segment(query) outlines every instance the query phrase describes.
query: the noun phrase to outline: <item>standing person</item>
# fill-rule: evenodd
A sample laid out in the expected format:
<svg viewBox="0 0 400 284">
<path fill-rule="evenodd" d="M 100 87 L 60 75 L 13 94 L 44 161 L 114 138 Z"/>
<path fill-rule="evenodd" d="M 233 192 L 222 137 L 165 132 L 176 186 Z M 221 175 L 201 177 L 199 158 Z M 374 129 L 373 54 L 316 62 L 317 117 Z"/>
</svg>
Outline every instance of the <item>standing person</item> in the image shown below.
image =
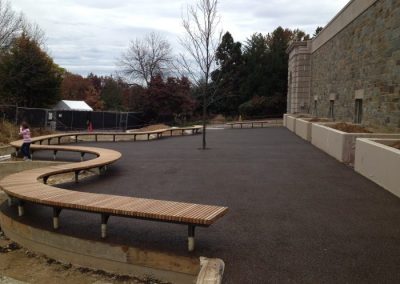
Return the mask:
<svg viewBox="0 0 400 284">
<path fill-rule="evenodd" d="M 24 157 L 23 159 L 27 161 L 31 161 L 30 149 L 31 141 L 31 135 L 29 127 L 27 123 L 23 121 L 20 127 L 20 131 L 19 134 L 22 135 L 23 139 L 23 143 L 21 147 L 21 151 Z"/>
</svg>

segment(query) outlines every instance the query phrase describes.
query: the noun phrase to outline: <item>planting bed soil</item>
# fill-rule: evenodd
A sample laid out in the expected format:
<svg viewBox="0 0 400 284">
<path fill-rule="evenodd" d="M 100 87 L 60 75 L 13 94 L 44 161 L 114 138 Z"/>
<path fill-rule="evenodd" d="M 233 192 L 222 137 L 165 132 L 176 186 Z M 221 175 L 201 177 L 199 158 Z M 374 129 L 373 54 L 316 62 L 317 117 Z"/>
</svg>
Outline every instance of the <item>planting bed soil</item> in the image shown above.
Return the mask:
<svg viewBox="0 0 400 284">
<path fill-rule="evenodd" d="M 310 116 L 304 115 L 295 115 L 296 118 L 310 118 Z"/>
<path fill-rule="evenodd" d="M 312 118 L 307 120 L 310 122 L 328 122 L 331 120 L 324 118 Z"/>
<path fill-rule="evenodd" d="M 356 125 L 344 123 L 336 123 L 338 124 L 330 125 L 328 126 L 337 130 L 349 133 L 372 133 L 372 132 L 363 127 Z"/>
<path fill-rule="evenodd" d="M 392 147 L 400 150 L 400 141 L 398 142 L 397 142 L 394 144 L 390 146 Z"/>
</svg>

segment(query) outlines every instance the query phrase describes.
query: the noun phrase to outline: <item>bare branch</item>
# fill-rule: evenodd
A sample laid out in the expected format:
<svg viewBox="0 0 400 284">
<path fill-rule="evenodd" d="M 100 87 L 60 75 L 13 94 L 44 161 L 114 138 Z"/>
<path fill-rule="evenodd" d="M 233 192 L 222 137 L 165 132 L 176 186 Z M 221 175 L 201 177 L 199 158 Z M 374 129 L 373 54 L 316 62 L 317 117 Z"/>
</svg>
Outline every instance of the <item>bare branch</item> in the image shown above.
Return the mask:
<svg viewBox="0 0 400 284">
<path fill-rule="evenodd" d="M 169 42 L 160 35 L 156 33 L 150 33 L 142 39 L 138 38 L 134 41 L 131 41 L 130 45 L 127 51 L 123 53 L 118 63 L 121 75 L 122 75 L 140 84 L 144 83 L 149 84 L 152 77 L 156 75 L 163 75 L 167 73 L 172 60 L 172 50 Z"/>
<path fill-rule="evenodd" d="M 17 33 L 21 31 L 22 25 L 22 15 L 18 14 L 13 11 L 9 2 L 7 1 L 0 0 L 0 51 L 8 48 L 11 44 L 13 39 L 16 37 Z"/>
</svg>

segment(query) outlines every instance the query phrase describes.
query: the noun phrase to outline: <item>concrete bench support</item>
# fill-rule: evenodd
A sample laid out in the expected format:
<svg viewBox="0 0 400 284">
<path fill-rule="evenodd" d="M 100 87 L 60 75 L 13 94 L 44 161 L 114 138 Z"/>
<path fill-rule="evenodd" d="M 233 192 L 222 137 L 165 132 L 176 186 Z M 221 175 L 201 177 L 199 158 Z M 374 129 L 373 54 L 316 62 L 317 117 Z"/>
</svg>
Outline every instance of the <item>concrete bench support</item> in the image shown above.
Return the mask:
<svg viewBox="0 0 400 284">
<path fill-rule="evenodd" d="M 110 215 L 106 214 L 101 214 L 101 238 L 106 238 L 107 234 L 107 223 L 109 219 Z"/>
<path fill-rule="evenodd" d="M 20 216 L 20 217 L 24 215 L 24 202 L 22 200 L 18 200 L 18 216 Z"/>
<path fill-rule="evenodd" d="M 59 228 L 59 216 L 61 212 L 61 210 L 63 209 L 54 207 L 53 210 L 53 227 L 55 230 Z"/>
<path fill-rule="evenodd" d="M 195 247 L 195 238 L 194 240 L 195 232 L 195 226 L 193 225 L 188 225 L 188 251 L 190 252 L 194 251 Z"/>
</svg>

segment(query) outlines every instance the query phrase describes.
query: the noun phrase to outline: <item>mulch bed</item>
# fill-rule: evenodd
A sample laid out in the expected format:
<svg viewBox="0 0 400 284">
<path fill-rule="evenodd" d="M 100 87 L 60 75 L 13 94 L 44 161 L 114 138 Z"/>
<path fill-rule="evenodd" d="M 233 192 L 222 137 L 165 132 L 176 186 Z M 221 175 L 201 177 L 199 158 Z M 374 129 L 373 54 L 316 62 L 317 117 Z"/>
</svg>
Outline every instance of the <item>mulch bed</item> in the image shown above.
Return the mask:
<svg viewBox="0 0 400 284">
<path fill-rule="evenodd" d="M 400 150 L 400 141 L 398 142 L 397 142 L 394 144 L 390 146 L 392 147 Z"/>
<path fill-rule="evenodd" d="M 372 132 L 361 126 L 345 123 L 337 123 L 333 125 L 328 126 L 335 129 L 341 131 L 349 133 L 372 133 Z"/>
<path fill-rule="evenodd" d="M 310 122 L 328 122 L 331 120 L 324 118 L 312 118 L 307 120 Z"/>
</svg>

